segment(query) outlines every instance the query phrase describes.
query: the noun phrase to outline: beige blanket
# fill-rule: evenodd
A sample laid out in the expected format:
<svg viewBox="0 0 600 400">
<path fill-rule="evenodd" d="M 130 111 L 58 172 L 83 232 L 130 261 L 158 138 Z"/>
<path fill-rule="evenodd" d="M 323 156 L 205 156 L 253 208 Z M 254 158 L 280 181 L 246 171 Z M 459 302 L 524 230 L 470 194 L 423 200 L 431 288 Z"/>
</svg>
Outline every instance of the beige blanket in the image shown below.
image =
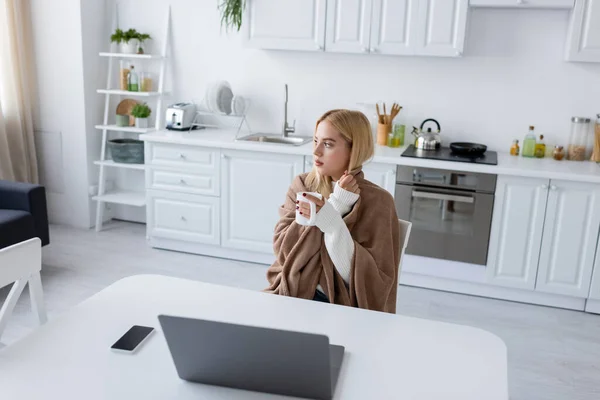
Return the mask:
<svg viewBox="0 0 600 400">
<path fill-rule="evenodd" d="M 296 177 L 288 191 L 285 203 L 279 210 L 280 220 L 275 227 L 274 248 L 277 261 L 268 269 L 267 276 L 270 285 L 265 291 L 281 295 L 312 299 L 319 283 L 332 303 L 386 312 L 395 313 L 398 282 L 398 267 L 400 259 L 400 239 L 399 224 L 392 196 L 385 190 L 364 179 L 364 174 L 360 172 L 355 176 L 360 189 L 360 197 L 349 214 L 344 217 L 355 244 L 350 281 L 348 286 L 336 270 L 326 250 L 323 233 L 316 226 L 308 227 L 295 223 L 296 193 L 307 191 L 304 181 L 306 174 Z"/>
</svg>

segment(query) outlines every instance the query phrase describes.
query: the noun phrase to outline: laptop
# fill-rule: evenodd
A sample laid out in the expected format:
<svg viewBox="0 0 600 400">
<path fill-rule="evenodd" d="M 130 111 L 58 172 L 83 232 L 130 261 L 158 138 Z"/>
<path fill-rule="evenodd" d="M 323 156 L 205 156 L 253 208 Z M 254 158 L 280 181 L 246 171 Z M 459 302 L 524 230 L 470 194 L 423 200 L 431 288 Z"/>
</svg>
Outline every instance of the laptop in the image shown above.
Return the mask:
<svg viewBox="0 0 600 400">
<path fill-rule="evenodd" d="M 163 315 L 159 315 L 159 320 L 178 374 L 181 379 L 200 383 L 261 392 L 317 399 L 331 399 L 337 382 L 344 354 L 344 347 L 329 344 L 328 336 L 219 322 Z"/>
</svg>

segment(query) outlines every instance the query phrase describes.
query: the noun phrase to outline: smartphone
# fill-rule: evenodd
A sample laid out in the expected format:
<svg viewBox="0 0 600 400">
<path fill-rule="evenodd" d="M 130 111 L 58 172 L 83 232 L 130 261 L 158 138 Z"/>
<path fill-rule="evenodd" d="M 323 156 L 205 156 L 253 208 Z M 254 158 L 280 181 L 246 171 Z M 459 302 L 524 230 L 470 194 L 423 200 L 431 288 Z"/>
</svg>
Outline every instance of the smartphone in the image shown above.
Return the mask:
<svg viewBox="0 0 600 400">
<path fill-rule="evenodd" d="M 132 353 L 139 347 L 141 343 L 147 339 L 150 334 L 154 331 L 154 328 L 145 326 L 134 325 L 120 338 L 111 346 L 111 349 L 125 352 Z"/>
</svg>

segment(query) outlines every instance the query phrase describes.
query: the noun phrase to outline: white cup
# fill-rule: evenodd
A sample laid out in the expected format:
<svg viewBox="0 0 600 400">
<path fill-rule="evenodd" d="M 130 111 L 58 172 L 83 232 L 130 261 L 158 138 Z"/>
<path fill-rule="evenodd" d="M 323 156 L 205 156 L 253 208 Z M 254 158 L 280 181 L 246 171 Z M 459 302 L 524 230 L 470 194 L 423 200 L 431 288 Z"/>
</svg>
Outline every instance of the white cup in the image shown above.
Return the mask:
<svg viewBox="0 0 600 400">
<path fill-rule="evenodd" d="M 299 214 L 298 208 L 296 211 L 296 217 L 295 221 L 300 225 L 307 226 L 311 226 L 315 224 L 316 218 L 316 205 L 311 201 L 304 196 L 304 193 L 320 199 L 322 199 L 322 195 L 316 192 L 298 192 L 297 195 L 297 200 L 303 202 L 308 203 L 310 207 L 310 213 L 311 215 L 309 219 Z"/>
</svg>

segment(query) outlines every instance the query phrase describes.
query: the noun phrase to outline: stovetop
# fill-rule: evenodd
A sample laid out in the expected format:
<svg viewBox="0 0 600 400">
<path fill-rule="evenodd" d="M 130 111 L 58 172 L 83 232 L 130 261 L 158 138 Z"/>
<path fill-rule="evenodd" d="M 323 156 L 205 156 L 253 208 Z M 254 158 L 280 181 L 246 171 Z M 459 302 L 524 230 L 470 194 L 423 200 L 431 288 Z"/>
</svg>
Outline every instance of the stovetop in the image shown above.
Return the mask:
<svg viewBox="0 0 600 400">
<path fill-rule="evenodd" d="M 403 152 L 402 156 L 405 157 L 421 158 L 445 161 L 465 162 L 470 163 L 493 165 L 497 165 L 497 152 L 493 151 L 487 151 L 481 156 L 475 157 L 463 156 L 454 154 L 448 147 L 442 147 L 437 150 L 426 150 L 416 149 L 415 145 L 411 145 Z"/>
</svg>

